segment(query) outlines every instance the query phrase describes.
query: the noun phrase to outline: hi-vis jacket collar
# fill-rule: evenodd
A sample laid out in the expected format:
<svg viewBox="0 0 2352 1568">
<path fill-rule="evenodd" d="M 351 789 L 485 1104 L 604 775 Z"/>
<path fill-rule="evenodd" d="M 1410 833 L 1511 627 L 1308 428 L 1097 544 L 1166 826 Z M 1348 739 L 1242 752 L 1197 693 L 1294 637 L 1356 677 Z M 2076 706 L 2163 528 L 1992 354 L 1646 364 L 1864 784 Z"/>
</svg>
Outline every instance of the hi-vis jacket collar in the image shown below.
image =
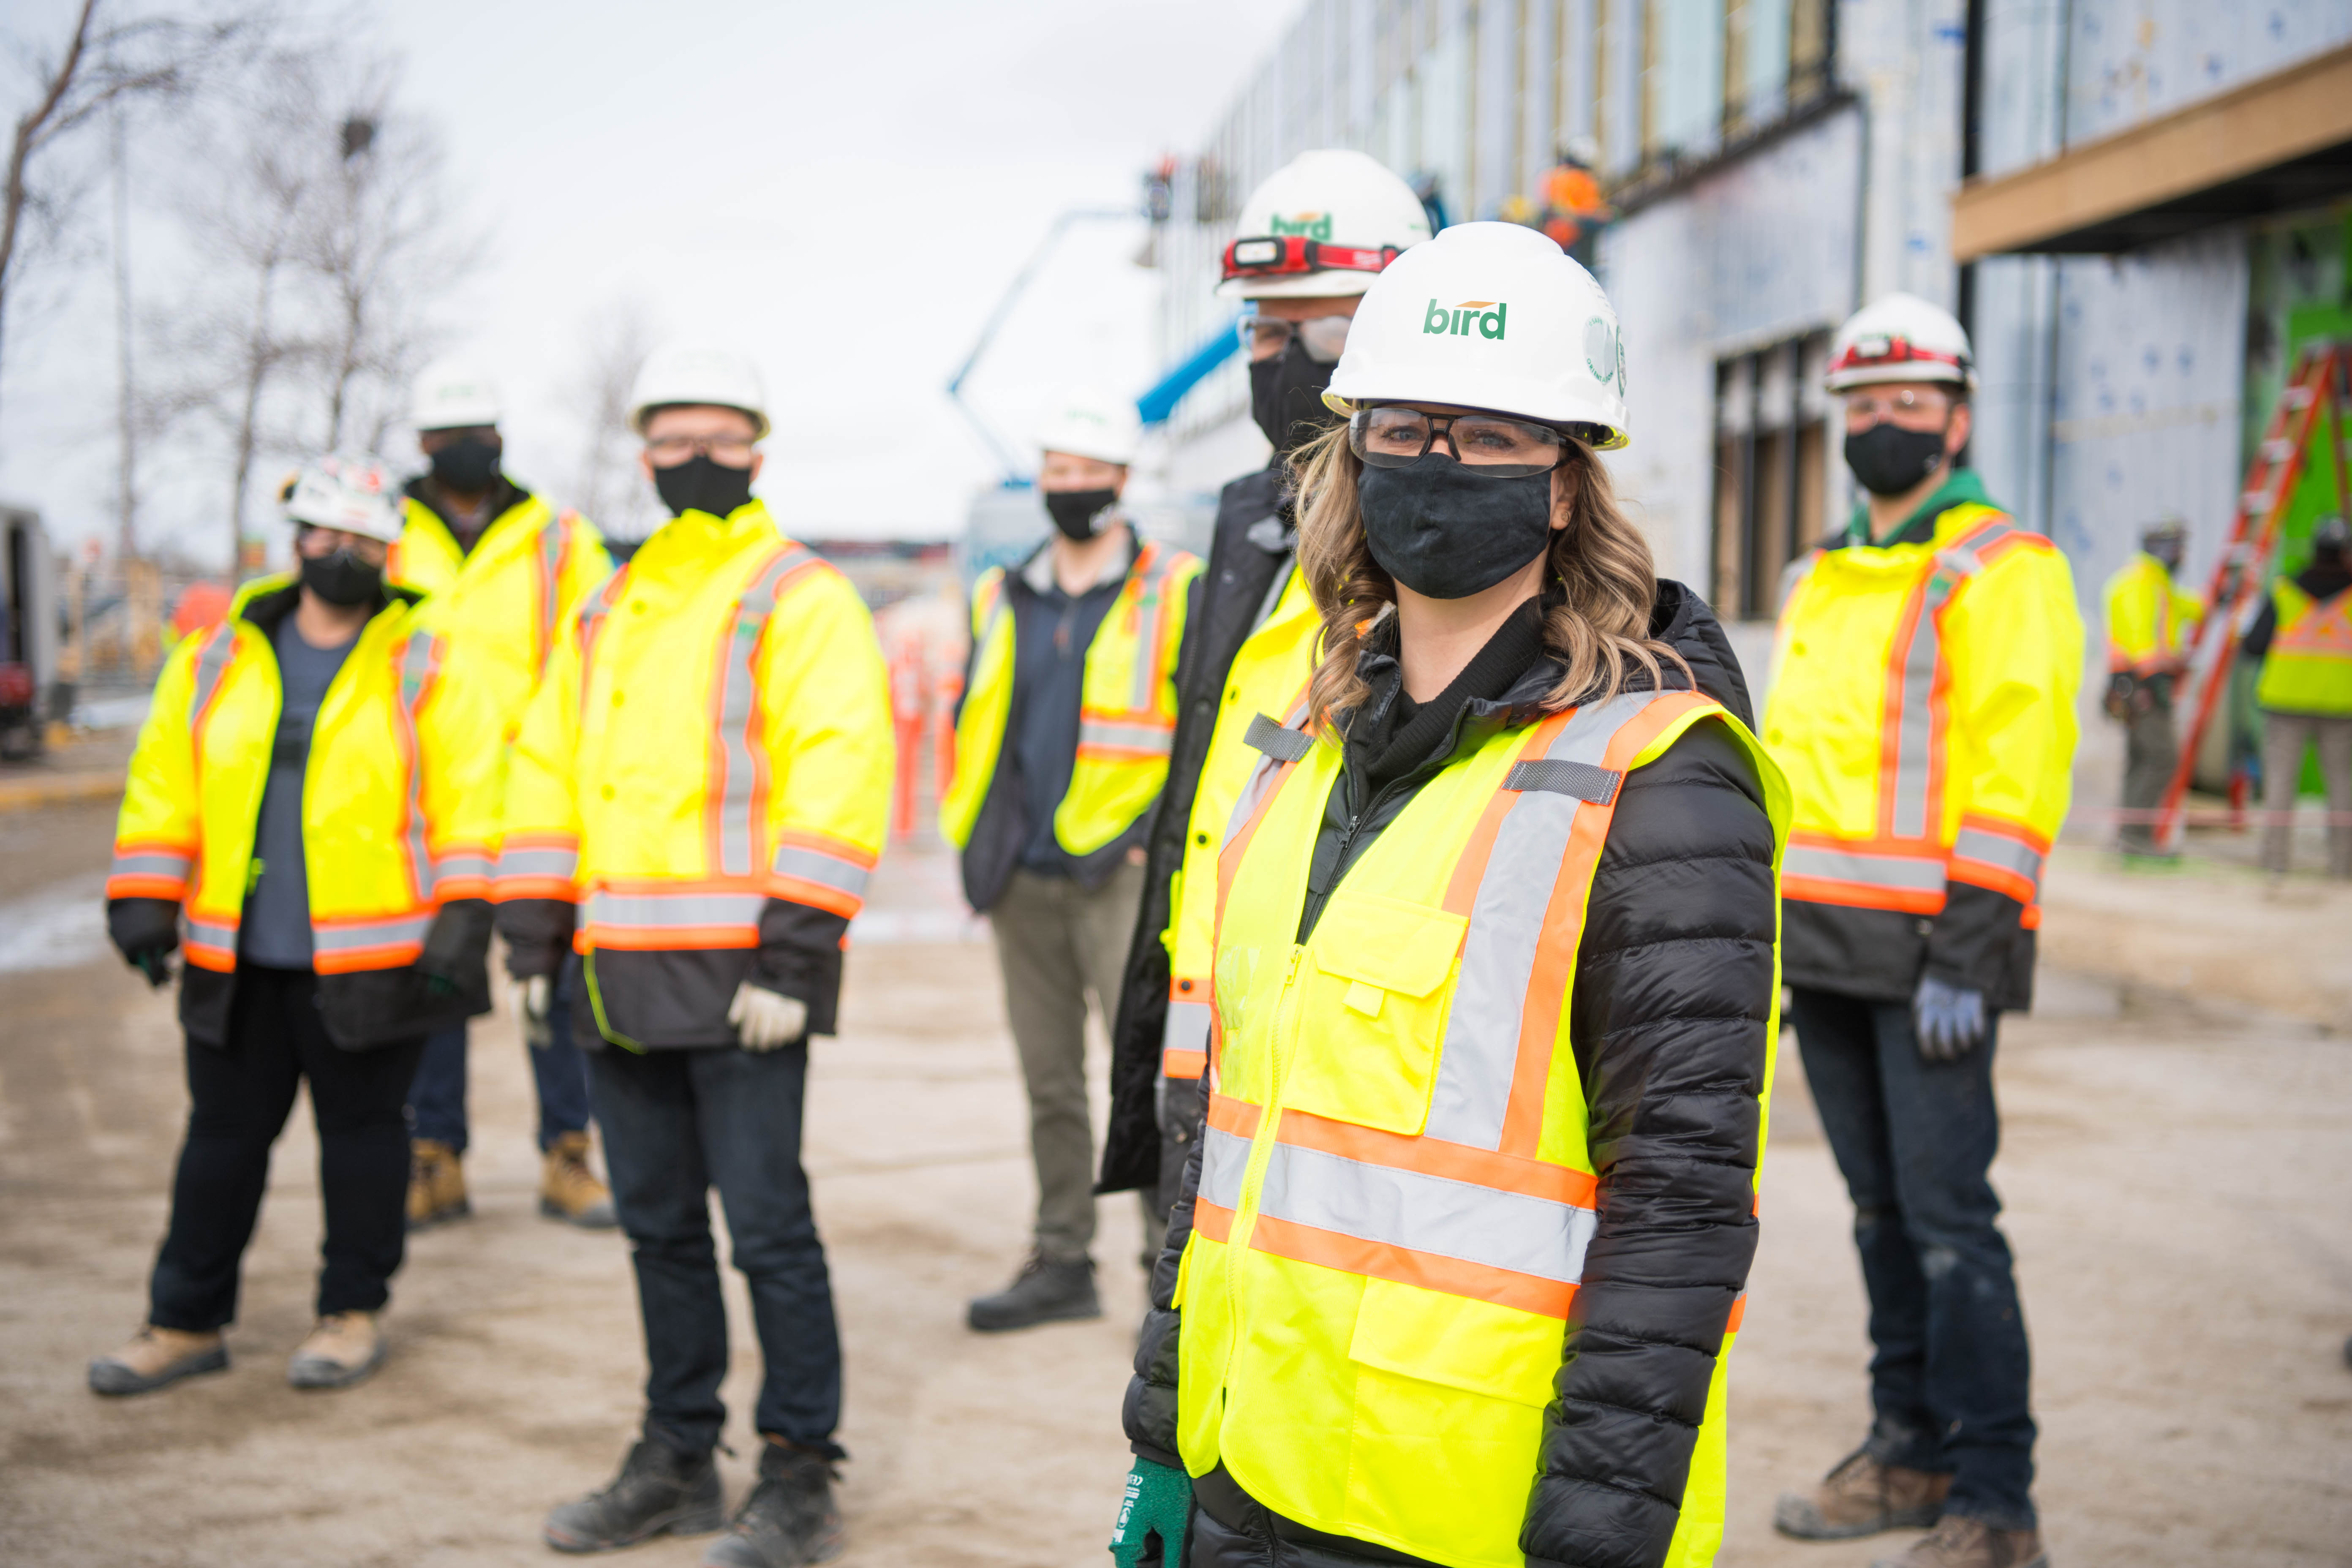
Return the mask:
<svg viewBox="0 0 2352 1568">
<path fill-rule="evenodd" d="M 1393 245 L 1376 248 L 1339 246 L 1299 236 L 1267 236 L 1235 239 L 1223 253 L 1223 281 L 1243 279 L 1302 275 L 1323 271 L 1381 272 L 1402 252 Z"/>
</svg>

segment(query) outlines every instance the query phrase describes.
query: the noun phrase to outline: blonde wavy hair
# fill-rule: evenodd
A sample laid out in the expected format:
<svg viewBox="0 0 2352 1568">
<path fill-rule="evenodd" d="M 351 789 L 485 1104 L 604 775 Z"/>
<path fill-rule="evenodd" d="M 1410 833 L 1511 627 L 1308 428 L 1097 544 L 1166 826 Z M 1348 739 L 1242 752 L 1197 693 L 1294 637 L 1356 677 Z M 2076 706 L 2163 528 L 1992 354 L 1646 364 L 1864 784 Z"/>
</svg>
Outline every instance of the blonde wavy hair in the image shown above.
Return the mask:
<svg viewBox="0 0 2352 1568">
<path fill-rule="evenodd" d="M 1560 471 L 1567 526 L 1552 533 L 1546 568 L 1548 596 L 1556 599 L 1543 617 L 1544 647 L 1565 668 L 1538 705 L 1546 713 L 1612 697 L 1623 688 L 1629 665 L 1646 671 L 1654 687 L 1663 685 L 1663 668 L 1670 664 L 1690 679 L 1689 666 L 1672 647 L 1647 635 L 1656 589 L 1654 558 L 1645 539 L 1619 509 L 1608 474 L 1585 443 L 1571 437 Z M 1300 497 L 1298 554 L 1302 571 L 1321 618 L 1308 708 L 1321 735 L 1337 737 L 1333 715 L 1360 707 L 1369 689 L 1356 671 L 1365 639 L 1396 598 L 1395 582 L 1370 553 L 1358 500 L 1361 464 L 1342 425 L 1318 437 L 1291 458 L 1292 478 Z"/>
</svg>

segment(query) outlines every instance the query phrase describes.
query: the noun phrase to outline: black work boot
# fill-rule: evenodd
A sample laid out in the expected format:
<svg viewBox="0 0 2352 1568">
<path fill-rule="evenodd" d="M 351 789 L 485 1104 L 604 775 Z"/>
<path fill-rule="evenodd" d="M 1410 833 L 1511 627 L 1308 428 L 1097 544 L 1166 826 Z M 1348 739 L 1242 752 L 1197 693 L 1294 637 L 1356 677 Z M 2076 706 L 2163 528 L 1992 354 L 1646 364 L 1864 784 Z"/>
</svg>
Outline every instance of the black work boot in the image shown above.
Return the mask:
<svg viewBox="0 0 2352 1568">
<path fill-rule="evenodd" d="M 641 1439 L 631 1448 L 617 1476 L 604 1488 L 551 1510 L 543 1523 L 546 1544 L 562 1552 L 589 1552 L 627 1546 L 660 1533 L 685 1535 L 708 1533 L 722 1528 L 724 1516 L 722 1485 L 709 1452 L 688 1456 L 657 1440 Z"/>
<path fill-rule="evenodd" d="M 968 1325 L 976 1331 L 1003 1331 L 1050 1321 L 1096 1319 L 1102 1316 L 1094 1281 L 1094 1264 L 1089 1258 L 1057 1262 L 1033 1252 L 1012 1284 L 1003 1291 L 971 1300 L 968 1310 Z"/>
<path fill-rule="evenodd" d="M 826 1454 L 771 1440 L 763 1444 L 757 1483 L 737 1514 L 727 1534 L 708 1548 L 701 1560 L 706 1568 L 798 1568 L 828 1561 L 840 1553 L 844 1542 L 842 1519 L 832 1492 L 833 1463 Z"/>
</svg>

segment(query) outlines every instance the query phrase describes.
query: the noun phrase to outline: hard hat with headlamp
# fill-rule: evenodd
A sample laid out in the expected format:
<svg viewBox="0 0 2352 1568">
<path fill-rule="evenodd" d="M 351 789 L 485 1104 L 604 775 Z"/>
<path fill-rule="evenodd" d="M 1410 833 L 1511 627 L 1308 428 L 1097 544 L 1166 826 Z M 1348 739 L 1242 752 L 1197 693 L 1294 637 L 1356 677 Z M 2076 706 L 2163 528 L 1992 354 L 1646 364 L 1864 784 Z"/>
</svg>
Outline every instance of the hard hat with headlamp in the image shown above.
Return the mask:
<svg viewBox="0 0 2352 1568">
<path fill-rule="evenodd" d="M 337 454 L 321 457 L 304 466 L 289 478 L 279 493 L 286 516 L 294 522 L 390 542 L 398 540 L 404 523 L 393 499 L 397 491 L 385 467 L 373 458 L 362 455 Z"/>
<path fill-rule="evenodd" d="M 630 427 L 643 435 L 648 415 L 658 408 L 681 405 L 718 406 L 737 409 L 751 417 L 755 426 L 755 438 L 766 437 L 772 427 L 765 408 L 764 383 L 756 365 L 747 357 L 727 350 L 681 343 L 667 345 L 649 353 L 633 385 L 628 414 Z"/>
<path fill-rule="evenodd" d="M 1840 328 L 1833 340 L 1824 382 L 1829 392 L 1839 393 L 1873 384 L 1918 382 L 1955 384 L 1972 390 L 1978 384 L 1969 339 L 1953 314 L 1917 296 L 1898 292 L 1884 297 L 1855 313 Z"/>
<path fill-rule="evenodd" d="M 1219 297 L 1249 300 L 1357 295 L 1367 291 L 1373 279 L 1403 251 L 1431 237 L 1428 216 L 1409 184 L 1364 153 L 1327 148 L 1302 153 L 1261 183 L 1244 205 L 1233 239 L 1224 251 Z"/>
</svg>

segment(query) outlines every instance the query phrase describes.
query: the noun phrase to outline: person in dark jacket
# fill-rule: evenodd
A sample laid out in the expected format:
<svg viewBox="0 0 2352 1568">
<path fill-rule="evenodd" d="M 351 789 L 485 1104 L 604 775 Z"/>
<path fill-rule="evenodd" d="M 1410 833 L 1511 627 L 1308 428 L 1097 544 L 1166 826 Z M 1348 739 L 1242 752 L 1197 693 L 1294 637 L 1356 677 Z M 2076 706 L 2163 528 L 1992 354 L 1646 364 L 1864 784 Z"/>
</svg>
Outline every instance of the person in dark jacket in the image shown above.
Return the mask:
<svg viewBox="0 0 2352 1568">
<path fill-rule="evenodd" d="M 1111 1550 L 1121 1563 L 1227 1568 L 1381 1563 L 1646 1568 L 1710 1561 L 1722 1527 L 1722 1368 L 1757 1238 L 1754 1191 L 1777 1000 L 1775 870 L 1787 791 L 1745 724 L 1746 689 L 1712 616 L 1679 585 L 1659 584 L 1591 449 L 1624 444 L 1613 314 L 1597 285 L 1546 237 L 1509 225 L 1467 225 L 1404 257 L 1367 295 L 1330 391 L 1351 405 L 1350 424 L 1302 454 L 1301 559 L 1324 625 L 1305 729 L 1260 716 L 1253 742 L 1263 754 L 1222 854 L 1209 1092 L 1159 1268 L 1123 1417 L 1136 1461 Z M 1461 345 L 1418 343 L 1429 300 L 1505 298 L 1514 351 L 1448 379 Z M 1425 380 L 1508 417 L 1412 397 Z"/>
<path fill-rule="evenodd" d="M 306 1081 L 319 1133 L 325 1229 L 315 1329 L 289 1366 L 296 1388 L 345 1387 L 371 1374 L 384 1354 L 378 1318 L 403 1258 L 409 1151 L 403 1105 L 428 1031 L 488 1010 L 487 902 L 435 896 L 447 849 L 485 808 L 449 786 L 461 771 L 444 750 L 417 742 L 417 721 L 434 700 L 439 638 L 415 595 L 383 582 L 387 544 L 399 531 L 382 468 L 369 458 L 329 458 L 309 466 L 288 489 L 299 573 L 248 584 L 224 621 L 182 644 L 164 668 L 129 773 L 108 889 L 110 933 L 127 962 L 160 987 L 180 952 L 187 960 L 179 999 L 191 1109 L 144 1326 L 126 1346 L 90 1363 L 89 1386 L 102 1394 L 141 1394 L 229 1363 L 223 1329 L 236 1318 L 241 1261 L 263 1198 L 271 1148 Z"/>
</svg>

